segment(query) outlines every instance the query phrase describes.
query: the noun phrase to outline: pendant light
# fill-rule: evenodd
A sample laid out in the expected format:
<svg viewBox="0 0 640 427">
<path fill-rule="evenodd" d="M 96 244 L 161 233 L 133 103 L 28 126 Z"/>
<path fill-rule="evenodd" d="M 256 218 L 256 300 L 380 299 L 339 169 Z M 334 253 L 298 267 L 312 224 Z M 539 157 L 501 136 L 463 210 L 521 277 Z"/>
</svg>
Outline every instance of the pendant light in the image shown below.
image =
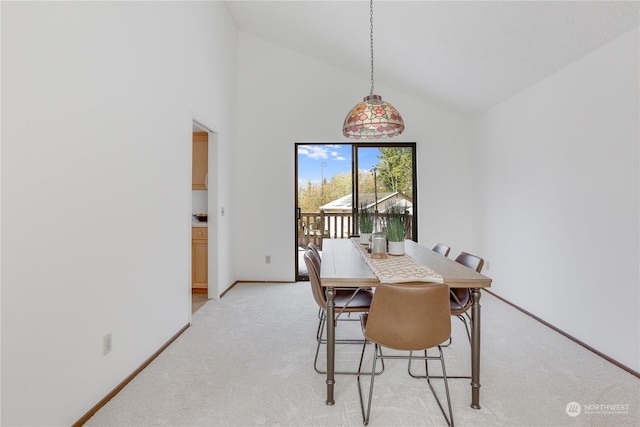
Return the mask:
<svg viewBox="0 0 640 427">
<path fill-rule="evenodd" d="M 370 19 L 371 85 L 370 94 L 364 98 L 364 100 L 353 107 L 344 120 L 343 129 L 343 134 L 346 138 L 359 139 L 378 139 L 382 137 L 391 137 L 399 135 L 404 131 L 404 122 L 398 111 L 389 103 L 383 100 L 381 96 L 374 94 L 373 18 L 373 0 L 370 0 Z"/>
</svg>

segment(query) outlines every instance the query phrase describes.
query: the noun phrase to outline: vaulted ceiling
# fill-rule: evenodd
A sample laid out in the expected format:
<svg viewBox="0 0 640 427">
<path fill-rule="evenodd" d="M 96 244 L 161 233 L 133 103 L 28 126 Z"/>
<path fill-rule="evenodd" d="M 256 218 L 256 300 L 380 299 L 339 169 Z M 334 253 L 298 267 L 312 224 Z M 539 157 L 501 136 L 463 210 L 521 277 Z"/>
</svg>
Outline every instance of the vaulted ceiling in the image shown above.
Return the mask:
<svg viewBox="0 0 640 427">
<path fill-rule="evenodd" d="M 465 115 L 474 115 L 503 101 L 640 25 L 640 1 L 409 1 L 375 0 L 374 5 L 374 61 L 376 92 L 383 96 L 380 86 L 390 87 Z M 240 30 L 323 61 L 369 79 L 370 71 L 370 28 L 369 1 L 228 1 L 227 5 Z M 363 90 L 363 96 L 369 92 L 368 84 Z"/>
</svg>

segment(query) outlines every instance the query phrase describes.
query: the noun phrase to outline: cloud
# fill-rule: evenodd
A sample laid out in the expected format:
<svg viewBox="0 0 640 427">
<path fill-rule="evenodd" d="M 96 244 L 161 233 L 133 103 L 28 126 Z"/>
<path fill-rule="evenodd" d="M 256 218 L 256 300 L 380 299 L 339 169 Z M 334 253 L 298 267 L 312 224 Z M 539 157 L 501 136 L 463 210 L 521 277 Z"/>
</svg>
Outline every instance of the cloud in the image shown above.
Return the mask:
<svg viewBox="0 0 640 427">
<path fill-rule="evenodd" d="M 307 156 L 307 157 L 315 160 L 322 159 L 327 159 L 329 156 L 328 151 L 328 147 L 324 146 L 314 146 L 308 145 L 310 146 L 298 146 L 298 154 Z"/>
<path fill-rule="evenodd" d="M 298 155 L 303 156 L 315 160 L 320 160 L 327 159 L 339 161 L 344 161 L 348 159 L 341 155 L 340 151 L 334 149 L 338 148 L 339 149 L 344 147 L 338 145 L 302 145 L 298 147 Z"/>
</svg>

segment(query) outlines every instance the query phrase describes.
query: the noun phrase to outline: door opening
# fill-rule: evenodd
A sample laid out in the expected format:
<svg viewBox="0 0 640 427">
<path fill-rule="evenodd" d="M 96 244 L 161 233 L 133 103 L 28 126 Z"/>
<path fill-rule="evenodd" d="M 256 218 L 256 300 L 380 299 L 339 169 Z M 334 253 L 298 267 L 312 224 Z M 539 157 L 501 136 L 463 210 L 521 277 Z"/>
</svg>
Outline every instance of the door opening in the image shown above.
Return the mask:
<svg viewBox="0 0 640 427">
<path fill-rule="evenodd" d="M 388 207 L 394 204 L 403 204 L 411 217 L 411 225 L 406 238 L 417 239 L 416 203 L 417 199 L 415 143 L 344 143 L 324 144 L 295 143 L 295 168 L 296 172 L 295 193 L 295 256 L 296 280 L 308 280 L 308 273 L 302 256 L 312 242 L 322 252 L 322 240 L 328 238 L 347 238 L 359 234 L 358 221 L 358 210 L 365 206 L 381 218 Z"/>
</svg>

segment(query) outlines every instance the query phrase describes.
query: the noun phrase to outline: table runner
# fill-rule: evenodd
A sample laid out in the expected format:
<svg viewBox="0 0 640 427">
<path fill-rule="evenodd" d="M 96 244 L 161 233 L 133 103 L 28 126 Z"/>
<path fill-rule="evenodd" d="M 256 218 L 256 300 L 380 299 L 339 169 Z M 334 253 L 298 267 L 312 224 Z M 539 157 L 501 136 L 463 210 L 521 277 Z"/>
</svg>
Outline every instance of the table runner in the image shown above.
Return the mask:
<svg viewBox="0 0 640 427">
<path fill-rule="evenodd" d="M 421 282 L 444 283 L 442 276 L 438 273 L 426 266 L 420 263 L 407 254 L 396 256 L 389 255 L 385 258 L 372 258 L 371 254 L 367 252 L 367 246 L 359 244 L 356 240 L 351 240 L 360 251 L 365 261 L 381 283 L 398 283 L 419 281 Z"/>
</svg>

